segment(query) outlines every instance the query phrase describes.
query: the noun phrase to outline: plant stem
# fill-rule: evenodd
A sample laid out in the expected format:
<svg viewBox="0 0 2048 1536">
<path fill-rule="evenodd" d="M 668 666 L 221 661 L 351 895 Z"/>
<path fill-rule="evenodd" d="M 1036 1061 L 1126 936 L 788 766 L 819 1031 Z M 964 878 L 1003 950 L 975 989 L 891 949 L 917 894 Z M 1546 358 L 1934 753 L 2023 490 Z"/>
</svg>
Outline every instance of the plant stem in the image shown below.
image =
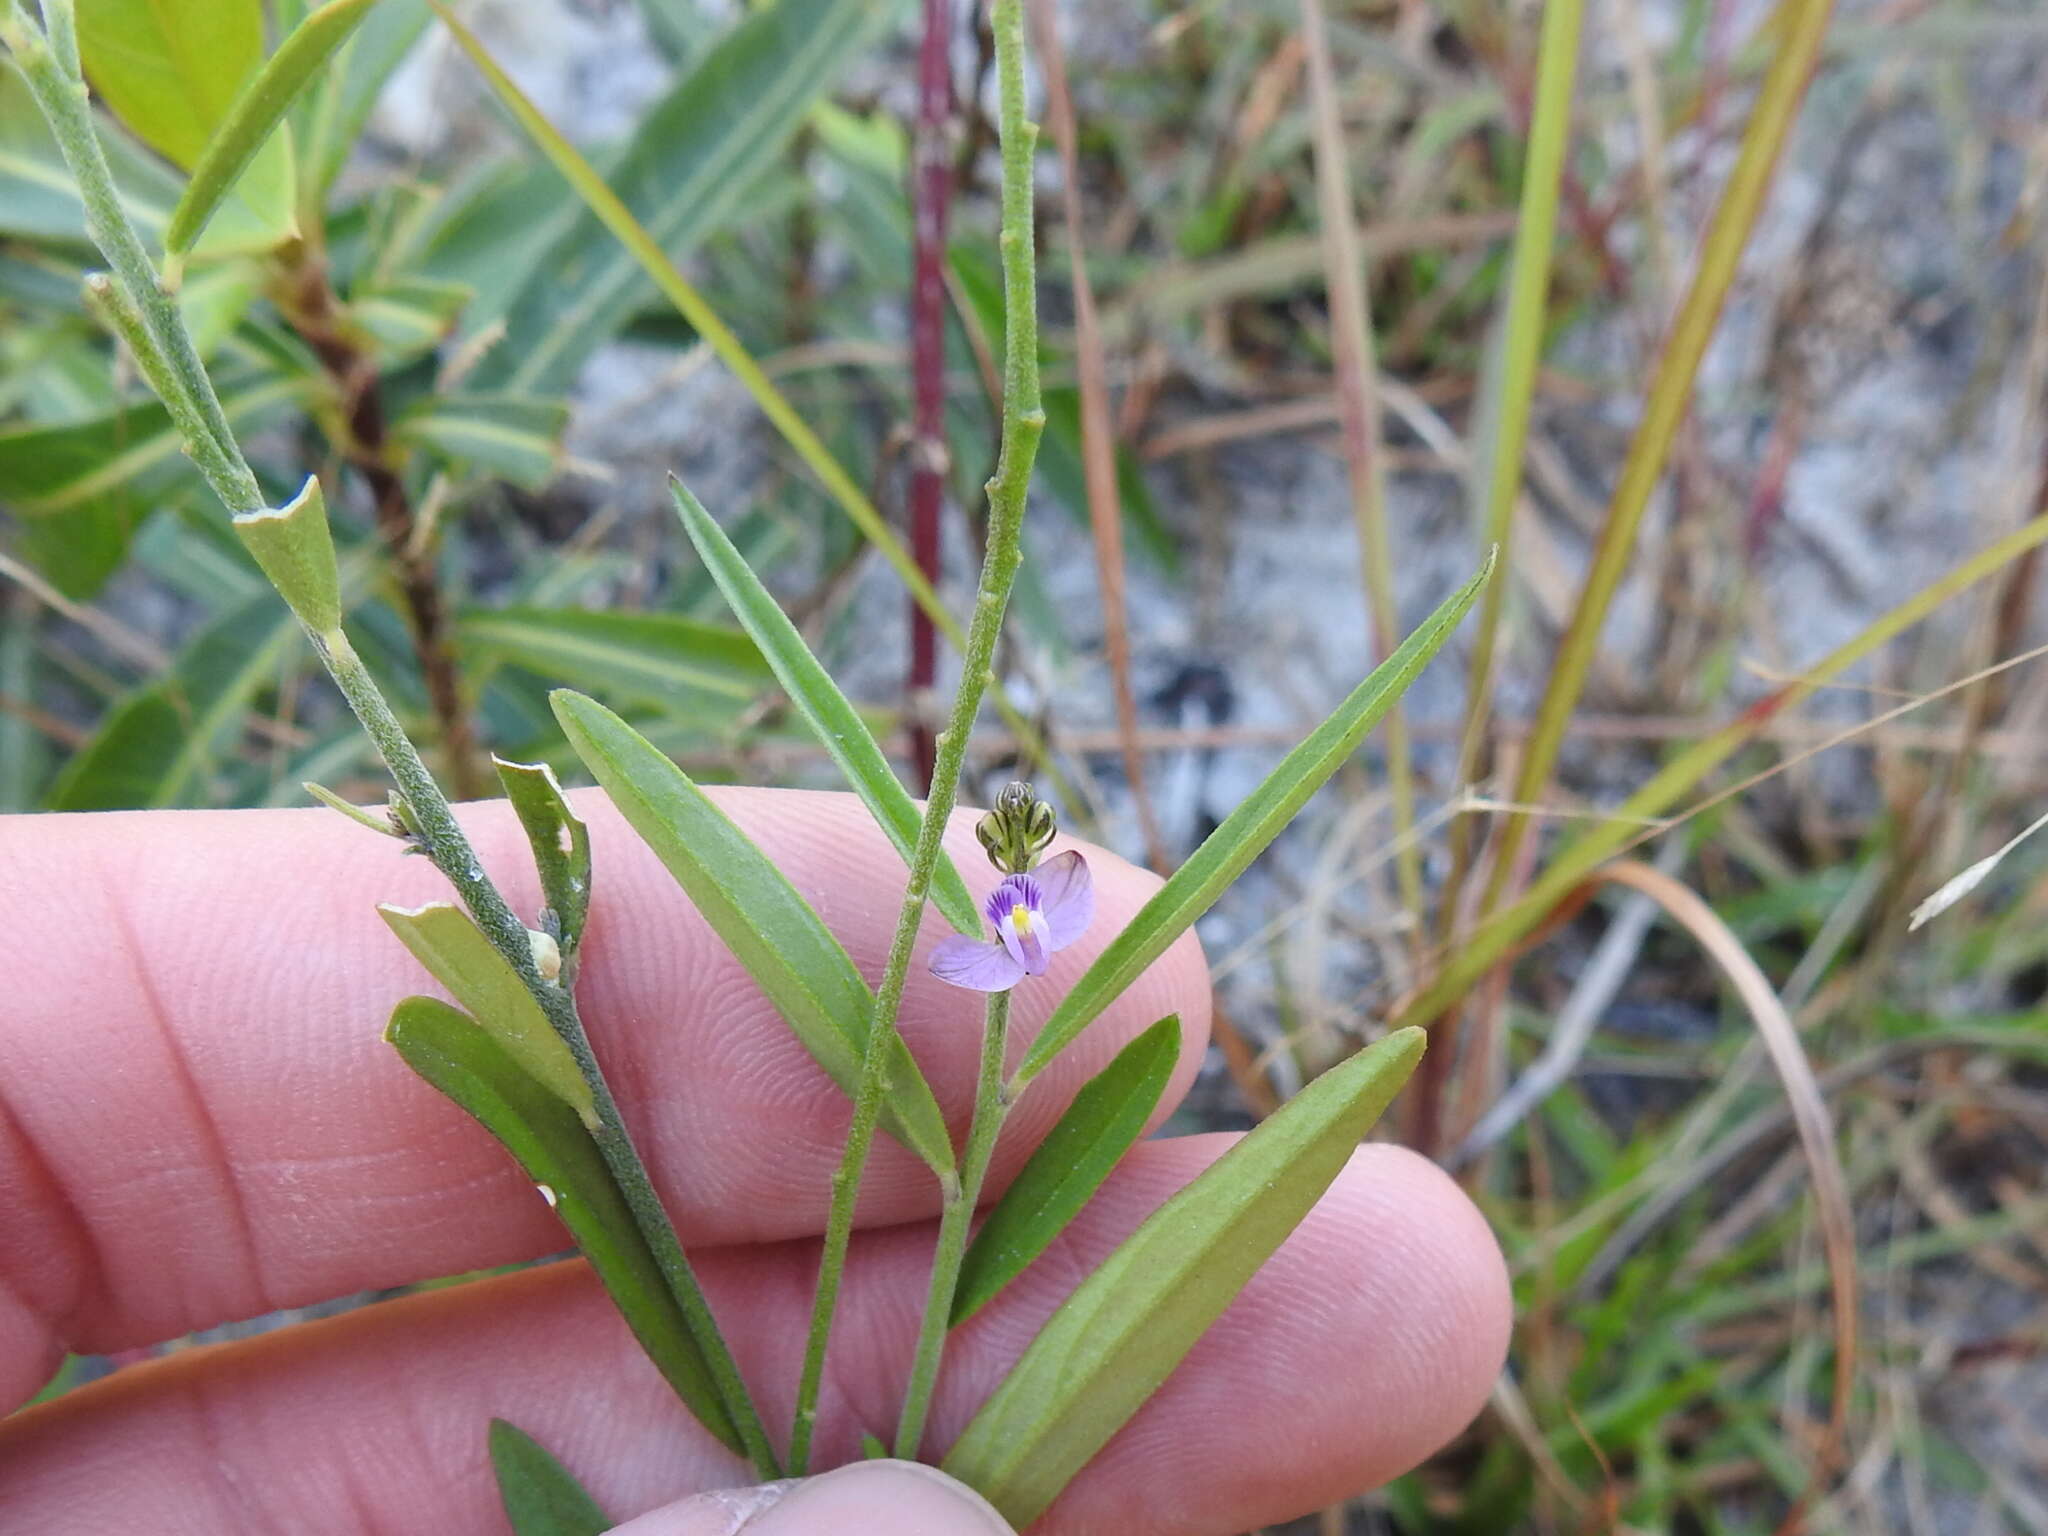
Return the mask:
<svg viewBox="0 0 2048 1536">
<path fill-rule="evenodd" d="M 908 971 L 910 958 L 945 828 L 956 800 L 968 739 L 989 682 L 994 651 L 1021 557 L 1021 530 L 1031 469 L 1045 421 L 1039 390 L 1033 237 L 1032 162 L 1037 130 L 1025 117 L 1022 0 L 996 0 L 992 17 L 998 61 L 1003 186 L 1000 243 L 1006 307 L 1004 409 L 999 459 L 987 488 L 989 503 L 987 551 L 965 645 L 963 673 L 946 730 L 938 737 L 934 778 L 910 864 L 909 878 L 865 1047 L 845 1153 L 835 1173 L 813 1312 L 799 1386 L 788 1462 L 792 1476 L 806 1471 L 825 1359 L 860 1184 L 886 1087 L 884 1067 Z"/>
<path fill-rule="evenodd" d="M 526 927 L 483 871 L 444 794 L 340 627 L 323 633 L 307 629 L 313 647 L 380 753 L 406 804 L 428 857 L 449 881 L 481 929 L 533 994 L 592 1086 L 601 1121 L 597 1142 L 688 1322 L 757 1470 L 765 1477 L 780 1475 L 778 1465 L 734 1363 L 621 1119 L 569 993 L 539 977 Z M 229 511 L 238 515 L 266 510 L 260 487 L 231 431 L 179 311 L 167 295 L 116 193 L 90 111 L 87 87 L 77 73 L 72 0 L 44 0 L 48 39 L 12 0 L 4 34 L 52 129 L 86 205 L 88 232 L 113 267 L 113 284 L 93 291 L 185 435 L 185 449 Z"/>
<path fill-rule="evenodd" d="M 1302 28 L 1310 93 L 1315 166 L 1337 390 L 1375 661 L 1383 662 L 1397 646 L 1398 626 L 1387 513 L 1373 337 L 1341 120 L 1321 0 L 1302 0 Z M 1420 849 L 1413 832 L 1415 823 L 1413 770 L 1405 716 L 1398 703 L 1385 717 L 1387 769 L 1393 809 L 1397 879 L 1403 905 L 1419 925 L 1424 915 Z"/>
<path fill-rule="evenodd" d="M 1009 1104 L 1003 1082 L 1011 993 L 991 993 L 987 999 L 980 1064 L 968 1141 L 955 1190 L 949 1190 L 941 1218 L 926 1304 L 896 1437 L 895 1456 L 904 1459 L 917 1458 L 949 1327 L 958 1278 L 967 1245 L 968 1231 Z"/>
<path fill-rule="evenodd" d="M 945 432 L 945 250 L 952 178 L 948 145 L 954 110 L 950 57 L 953 0 L 925 0 L 920 58 L 920 92 L 911 168 L 914 227 L 912 314 L 913 426 L 910 448 L 909 523 L 911 554 L 928 582 L 937 583 L 941 567 L 941 517 L 949 458 Z M 909 603 L 911 652 L 908 679 L 911 752 L 919 785 L 929 790 L 935 768 L 936 747 L 925 710 L 936 681 L 937 631 L 930 614 L 913 598 Z"/>
<path fill-rule="evenodd" d="M 302 243 L 281 268 L 276 298 L 281 314 L 320 360 L 339 396 L 341 422 L 335 444 L 371 491 L 376 530 L 387 551 L 436 724 L 444 767 L 459 798 L 481 798 L 490 788 L 479 772 L 474 726 L 462 695 L 453 634 L 432 541 L 416 537 L 419 523 L 389 439 L 377 369 L 346 324 L 330 284 L 323 257 Z"/>
</svg>

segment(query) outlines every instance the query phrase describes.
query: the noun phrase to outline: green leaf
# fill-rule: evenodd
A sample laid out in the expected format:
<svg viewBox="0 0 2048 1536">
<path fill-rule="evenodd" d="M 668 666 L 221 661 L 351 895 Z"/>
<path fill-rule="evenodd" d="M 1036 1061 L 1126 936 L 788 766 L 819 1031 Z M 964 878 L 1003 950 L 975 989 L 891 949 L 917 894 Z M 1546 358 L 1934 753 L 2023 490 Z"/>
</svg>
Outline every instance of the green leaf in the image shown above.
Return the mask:
<svg viewBox="0 0 2048 1536">
<path fill-rule="evenodd" d="M 516 1536 L 600 1536 L 615 1524 L 558 1460 L 530 1436 L 502 1418 L 492 1418 L 488 1436 L 489 1451 L 503 1504 Z"/>
<path fill-rule="evenodd" d="M 1017 1086 L 1030 1079 L 1067 1045 L 1213 904 L 1359 745 L 1454 632 L 1494 570 L 1491 551 L 1481 569 L 1438 608 L 1226 818 L 1102 952 L 1053 1013 L 1017 1070 Z"/>
<path fill-rule="evenodd" d="M 598 1120 L 593 1095 L 567 1044 L 562 1040 L 521 978 L 467 914 L 449 903 L 430 903 L 413 910 L 385 904 L 378 907 L 387 924 L 428 971 L 443 984 L 490 1035 L 539 1083 L 576 1111 L 585 1125 L 595 1130 Z"/>
<path fill-rule="evenodd" d="M 811 1055 L 849 1096 L 855 1090 L 874 1004 L 872 993 L 835 936 L 765 854 L 675 765 L 618 717 L 589 698 L 563 690 L 552 695 L 555 712 L 572 745 L 617 808 L 677 880 L 693 904 L 779 1010 Z M 882 1122 L 897 1139 L 943 1173 L 955 1165 L 944 1118 L 918 1066 L 899 1037 L 893 1042 L 887 1071 L 891 1084 Z"/>
<path fill-rule="evenodd" d="M 308 114 L 305 174 L 323 197 L 351 153 L 387 81 L 419 39 L 432 18 L 425 0 L 381 0 L 355 34 L 345 42 L 334 69 L 324 77 L 316 103 Z"/>
<path fill-rule="evenodd" d="M 404 361 L 429 351 L 452 332 L 459 317 L 476 292 L 469 284 L 412 276 L 352 292 L 348 306 L 349 320 L 377 341 L 385 363 Z M 553 438 L 559 440 L 560 426 L 552 429 Z"/>
<path fill-rule="evenodd" d="M 568 422 L 568 407 L 564 401 L 515 394 L 430 394 L 411 407 L 395 422 L 394 433 L 403 443 L 424 449 L 454 466 L 473 466 L 526 489 L 538 489 L 552 479 L 560 465 L 562 437 Z"/>
<path fill-rule="evenodd" d="M 773 673 L 753 643 L 739 631 L 663 613 L 599 612 L 570 608 L 467 609 L 459 618 L 458 635 L 464 647 L 480 661 L 516 664 L 554 680 L 572 683 L 619 700 L 664 707 L 708 693 L 736 700 L 751 700 L 773 684 Z"/>
<path fill-rule="evenodd" d="M 1318 1078 L 1156 1211 L 1068 1296 L 971 1421 L 943 1462 L 943 1469 L 978 1490 L 1018 1529 L 1028 1525 L 1146 1400 L 1322 1195 L 1420 1059 L 1426 1037 L 1412 1027 L 1389 1036 Z"/>
<path fill-rule="evenodd" d="M 257 72 L 264 56 L 263 19 L 260 0 L 78 0 L 77 13 L 78 40 L 85 72 L 102 100 L 139 138 L 177 165 L 188 169 L 198 162 L 217 125 L 225 119 L 245 81 Z"/>
<path fill-rule="evenodd" d="M 810 651 L 798 629 L 759 580 L 722 529 L 682 483 L 672 478 L 671 488 L 684 528 L 730 607 L 773 670 L 774 676 L 908 865 L 917 840 L 921 815 L 860 716 Z M 942 852 L 933 880 L 933 901 L 947 920 L 963 933 L 980 934 L 982 917 L 953 860 Z"/>
<path fill-rule="evenodd" d="M 961 1263 L 950 1320 L 957 1327 L 1033 1261 L 1083 1207 L 1142 1132 L 1159 1101 L 1181 1052 L 1180 1017 L 1170 1014 L 1139 1035 L 1083 1087 L 982 1224 Z"/>
<path fill-rule="evenodd" d="M 295 615 L 318 636 L 338 631 L 344 614 L 338 565 L 319 480 L 309 475 L 297 496 L 277 509 L 236 515 L 233 521 L 235 532 Z"/>
<path fill-rule="evenodd" d="M 385 1036 L 414 1071 L 484 1125 L 511 1153 L 548 1198 L 644 1350 L 697 1418 L 723 1443 L 738 1453 L 743 1444 L 718 1394 L 710 1370 L 593 1138 L 574 1112 L 539 1084 L 504 1046 L 462 1012 L 433 998 L 415 997 L 398 1004 Z"/>
<path fill-rule="evenodd" d="M 185 190 L 170 218 L 164 237 L 166 252 L 176 257 L 187 252 L 234 185 L 267 144 L 302 91 L 361 20 L 375 0 L 331 0 L 308 15 L 243 86 L 207 138 Z M 228 11 L 235 8 L 207 0 L 209 11 Z"/>
<path fill-rule="evenodd" d="M 79 0 L 78 39 L 85 73 L 104 102 L 138 138 L 187 171 L 199 164 L 214 133 L 227 118 L 246 82 L 256 75 L 263 61 L 263 20 L 260 0 Z M 232 179 L 225 192 L 209 194 L 217 207 L 225 196 L 235 208 L 206 246 L 210 254 L 268 249 L 295 233 L 295 171 L 289 136 L 279 133 L 260 143 L 239 178 Z"/>
<path fill-rule="evenodd" d="M 831 84 L 886 20 L 890 7 L 870 0 L 779 0 L 749 13 L 691 67 L 642 120 L 610 184 L 672 259 L 682 259 L 744 211 L 750 187 L 777 164 L 781 151 Z M 478 381 L 529 391 L 566 389 L 592 351 L 616 333 L 653 291 L 634 257 L 587 214 L 536 264 L 509 313 L 507 339 L 479 369 Z"/>
<path fill-rule="evenodd" d="M 73 180 L 48 125 L 12 59 L 0 55 L 0 234 L 44 242 L 57 242 L 89 248 L 82 205 Z M 103 124 L 100 137 L 127 213 L 144 233 L 160 229 L 178 193 L 178 183 L 156 158 L 140 148 L 118 125 Z"/>
<path fill-rule="evenodd" d="M 562 986 L 572 986 L 576 953 L 587 917 L 591 884 L 591 856 L 587 825 L 571 811 L 552 769 L 545 764 L 521 764 L 493 757 L 499 778 L 531 845 L 541 883 L 544 903 L 540 927 L 557 941 L 560 953 Z"/>
</svg>

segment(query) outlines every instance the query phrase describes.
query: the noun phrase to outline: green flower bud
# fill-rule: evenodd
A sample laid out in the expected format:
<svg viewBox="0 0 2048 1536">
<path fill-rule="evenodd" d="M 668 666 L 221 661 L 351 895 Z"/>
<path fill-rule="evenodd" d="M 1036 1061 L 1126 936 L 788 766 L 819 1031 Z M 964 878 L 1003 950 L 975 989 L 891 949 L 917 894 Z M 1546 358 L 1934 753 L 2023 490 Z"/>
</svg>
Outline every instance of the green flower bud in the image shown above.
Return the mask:
<svg viewBox="0 0 2048 1536">
<path fill-rule="evenodd" d="M 1007 874 L 1022 874 L 1032 869 L 1058 830 L 1053 808 L 1038 798 L 1030 783 L 1012 782 L 999 793 L 994 808 L 977 822 L 976 833 L 993 866 Z"/>
</svg>

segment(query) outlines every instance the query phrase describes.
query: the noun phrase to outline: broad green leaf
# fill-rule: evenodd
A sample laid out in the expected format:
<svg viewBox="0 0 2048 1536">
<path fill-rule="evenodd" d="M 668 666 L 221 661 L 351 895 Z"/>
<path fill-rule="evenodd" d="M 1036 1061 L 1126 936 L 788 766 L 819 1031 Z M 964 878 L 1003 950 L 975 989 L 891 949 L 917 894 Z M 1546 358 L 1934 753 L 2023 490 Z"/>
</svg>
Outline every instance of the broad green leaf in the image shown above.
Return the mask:
<svg viewBox="0 0 2048 1536">
<path fill-rule="evenodd" d="M 85 72 L 99 96 L 134 134 L 175 164 L 188 169 L 196 164 L 243 86 L 263 64 L 264 24 L 260 0 L 77 0 L 78 43 Z"/>
<path fill-rule="evenodd" d="M 951 1326 L 961 1324 L 1034 1260 L 1082 1208 L 1137 1139 L 1158 1103 L 1181 1052 L 1181 1026 L 1179 1016 L 1170 1014 L 1139 1035 L 1083 1087 L 982 1224 L 961 1264 L 952 1308 Z"/>
<path fill-rule="evenodd" d="M 515 1536 L 601 1536 L 615 1524 L 568 1470 L 534 1439 L 504 1419 L 492 1419 L 487 1443 L 500 1494 Z"/>
<path fill-rule="evenodd" d="M 263 60 L 263 18 L 260 0 L 79 0 L 78 39 L 85 73 L 102 100 L 135 135 L 181 168 L 192 170 Z M 210 195 L 217 208 L 224 198 L 238 205 L 206 250 L 227 253 L 268 249 L 296 232 L 294 166 L 288 134 L 262 139 L 239 177 L 226 178 L 226 190 Z"/>
<path fill-rule="evenodd" d="M 510 1151 L 562 1220 L 646 1353 L 697 1418 L 723 1443 L 738 1453 L 743 1443 L 718 1394 L 709 1367 L 593 1138 L 574 1112 L 532 1078 L 506 1048 L 461 1011 L 435 999 L 415 996 L 397 1005 L 385 1036 L 414 1071 L 476 1119 Z"/>
<path fill-rule="evenodd" d="M 460 617 L 457 631 L 464 648 L 481 661 L 508 663 L 618 699 L 660 706 L 679 703 L 707 693 L 737 700 L 751 700 L 773 684 L 773 673 L 751 640 L 737 630 L 664 613 L 602 612 L 571 608 L 466 609 Z"/>
<path fill-rule="evenodd" d="M 545 903 L 541 927 L 559 942 L 563 986 L 573 985 L 575 957 L 587 916 L 590 897 L 591 857 L 587 825 L 570 809 L 552 769 L 544 764 L 524 764 L 493 758 L 500 781 L 528 837 L 535 859 Z"/>
<path fill-rule="evenodd" d="M 49 767 L 50 752 L 42 735 L 24 714 L 13 710 L 0 713 L 0 814 L 35 810 Z M 16 592 L 0 598 L 0 694 L 30 706 L 38 701 L 38 606 L 26 593 Z"/>
<path fill-rule="evenodd" d="M 768 661 L 783 689 L 906 862 L 912 857 L 921 821 L 920 813 L 862 719 L 806 645 L 805 640 L 717 523 L 681 482 L 672 478 L 671 487 L 684 528 L 736 617 Z M 942 852 L 933 876 L 932 898 L 944 917 L 963 933 L 980 934 L 982 917 L 952 858 Z"/>
<path fill-rule="evenodd" d="M 388 925 L 427 970 L 451 992 L 469 1014 L 541 1085 L 571 1107 L 588 1127 L 595 1129 L 598 1119 L 592 1091 L 570 1051 L 516 971 L 464 911 L 448 903 L 430 903 L 414 910 L 381 904 L 378 909 Z"/>
<path fill-rule="evenodd" d="M 1454 632 L 1494 570 L 1491 551 L 1480 570 L 1440 606 L 1226 818 L 1102 952 L 1053 1013 L 1017 1070 L 1019 1085 L 1037 1073 L 1109 1005 L 1200 916 L 1273 840 L 1321 785 L 1344 763 Z"/>
<path fill-rule="evenodd" d="M 750 187 L 777 159 L 810 110 L 885 21 L 891 7 L 871 0 L 777 0 L 746 15 L 688 70 L 642 120 L 610 183 L 671 259 L 681 259 L 745 210 Z M 619 245 L 593 216 L 585 216 L 541 258 L 509 312 L 507 340 L 483 362 L 477 381 L 526 391 L 566 389 L 593 350 L 611 337 L 653 292 L 635 257 Z"/>
<path fill-rule="evenodd" d="M 452 332 L 462 311 L 475 295 L 470 285 L 411 276 L 351 293 L 347 311 L 354 324 L 375 339 L 386 364 L 407 360 L 431 350 Z"/>
<path fill-rule="evenodd" d="M 451 464 L 474 466 L 527 489 L 538 489 L 553 477 L 560 465 L 562 437 L 569 417 L 564 401 L 517 394 L 432 394 L 407 410 L 397 421 L 393 432 L 404 444 L 425 449 Z"/>
<path fill-rule="evenodd" d="M 804 1046 L 841 1088 L 851 1095 L 858 1081 L 874 1004 L 872 993 L 835 936 L 765 854 L 674 764 L 617 716 L 586 697 L 562 689 L 552 696 L 556 714 L 571 743 L 616 807 L 676 879 L 696 908 L 783 1015 Z M 897 1139 L 943 1173 L 955 1164 L 944 1118 L 918 1066 L 899 1037 L 891 1045 L 883 1123 Z"/>
<path fill-rule="evenodd" d="M 164 245 L 173 258 L 186 254 L 235 184 L 267 145 L 302 91 L 362 19 L 375 0 L 331 0 L 306 16 L 265 63 L 250 75 L 224 113 L 211 127 L 184 191 L 166 227 Z M 208 9 L 227 13 L 236 7 L 215 2 Z"/>
<path fill-rule="evenodd" d="M 1424 1049 L 1424 1033 L 1413 1027 L 1390 1035 L 1312 1082 L 1154 1213 L 1072 1292 L 977 1413 L 943 1461 L 944 1470 L 979 1490 L 1017 1528 L 1027 1527 L 1158 1387 L 1262 1264 L 1309 1212 L 1414 1068 Z"/>
</svg>

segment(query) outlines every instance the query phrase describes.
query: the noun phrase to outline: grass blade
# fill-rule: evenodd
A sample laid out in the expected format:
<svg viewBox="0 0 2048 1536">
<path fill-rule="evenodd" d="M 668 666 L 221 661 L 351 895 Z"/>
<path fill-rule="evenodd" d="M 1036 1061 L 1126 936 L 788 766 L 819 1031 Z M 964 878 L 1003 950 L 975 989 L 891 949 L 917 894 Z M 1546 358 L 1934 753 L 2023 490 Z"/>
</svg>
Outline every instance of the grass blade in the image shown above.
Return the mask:
<svg viewBox="0 0 2048 1536">
<path fill-rule="evenodd" d="M 944 1460 L 943 1469 L 977 1489 L 1019 1529 L 1029 1524 L 1158 1387 L 1268 1257 L 1309 1212 L 1411 1072 L 1425 1049 L 1422 1031 L 1410 1029 L 1389 1036 L 1314 1081 L 1152 1215 L 1068 1297 L 984 1404 Z"/>
<path fill-rule="evenodd" d="M 583 1076 L 568 1045 L 557 1034 L 522 979 L 466 913 L 449 903 L 430 903 L 411 911 L 386 904 L 377 908 L 387 924 L 426 969 L 449 990 L 478 1023 L 534 1081 L 576 1112 L 585 1126 L 595 1129 L 599 1122 L 590 1085 Z"/>
<path fill-rule="evenodd" d="M 415 997 L 400 1003 L 385 1035 L 412 1069 L 475 1118 L 510 1151 L 552 1204 L 647 1354 L 696 1417 L 723 1443 L 738 1453 L 743 1446 L 690 1329 L 590 1133 L 572 1110 L 539 1084 L 511 1053 L 465 1013 L 435 999 Z"/>
<path fill-rule="evenodd" d="M 1181 1052 L 1180 1017 L 1170 1014 L 1139 1035 L 1082 1088 L 986 1219 L 965 1255 L 957 1280 L 949 1324 L 959 1326 L 1033 1261 L 1081 1209 L 1137 1139 L 1158 1103 Z"/>
<path fill-rule="evenodd" d="M 874 997 L 835 936 L 770 860 L 683 772 L 614 713 L 586 697 L 563 689 L 552 696 L 557 718 L 580 757 L 619 810 L 683 888 L 689 899 L 782 1014 L 809 1052 L 843 1090 L 853 1093 L 874 1007 Z M 892 1042 L 891 1085 L 884 1122 L 898 1139 L 942 1173 L 953 1168 L 954 1156 L 945 1121 L 921 1072 L 899 1037 Z"/>
<path fill-rule="evenodd" d="M 600 1536 L 615 1523 L 558 1460 L 530 1436 L 504 1419 L 492 1418 L 488 1436 L 489 1451 L 502 1502 L 516 1536 Z"/>
<path fill-rule="evenodd" d="M 1491 553 L 1483 567 L 1420 626 L 1232 812 L 1104 950 L 1055 1010 L 1017 1070 L 1011 1092 L 1017 1092 L 1062 1050 L 1213 904 L 1363 740 L 1452 634 L 1495 569 Z"/>
<path fill-rule="evenodd" d="M 744 560 L 717 522 L 679 480 L 670 485 L 685 530 L 737 619 L 758 647 L 790 699 L 906 862 L 912 857 L 920 819 L 917 805 L 901 784 L 865 723 L 806 645 L 802 635 Z M 962 933 L 979 934 L 982 917 L 954 862 L 942 852 L 934 874 L 933 900 L 943 915 Z"/>
<path fill-rule="evenodd" d="M 243 172 L 266 143 L 311 80 L 363 18 L 375 0 L 331 0 L 308 15 L 246 83 L 211 133 L 166 228 L 166 279 L 174 286 L 176 268 Z"/>
</svg>

